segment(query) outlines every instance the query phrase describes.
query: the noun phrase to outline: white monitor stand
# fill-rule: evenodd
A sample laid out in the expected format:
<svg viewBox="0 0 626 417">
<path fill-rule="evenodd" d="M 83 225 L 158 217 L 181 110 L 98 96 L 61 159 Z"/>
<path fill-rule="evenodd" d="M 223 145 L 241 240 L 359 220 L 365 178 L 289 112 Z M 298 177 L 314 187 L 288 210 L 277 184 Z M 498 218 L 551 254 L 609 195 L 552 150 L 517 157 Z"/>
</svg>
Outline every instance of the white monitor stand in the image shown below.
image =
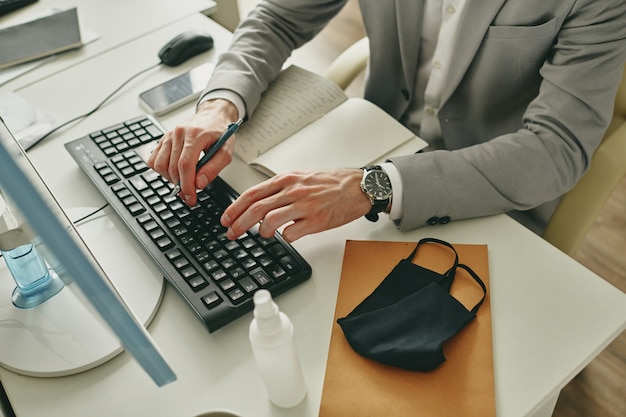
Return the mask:
<svg viewBox="0 0 626 417">
<path fill-rule="evenodd" d="M 56 295 L 40 305 L 19 311 L 12 305 L 5 304 L 0 314 L 0 327 L 3 331 L 1 347 L 5 365 L 18 372 L 41 375 L 60 375 L 79 372 L 99 364 L 121 351 L 122 345 L 159 387 L 176 381 L 176 375 L 144 327 L 153 316 L 162 296 L 164 283 L 153 262 L 146 259 L 146 255 L 133 251 L 133 246 L 109 238 L 125 239 L 121 233 L 123 227 L 113 224 L 118 218 L 112 215 L 110 221 L 88 222 L 81 233 L 75 228 L 69 213 L 65 213 L 26 154 L 0 117 L 0 185 L 5 199 L 11 203 L 12 226 L 18 226 L 32 240 L 35 235 L 40 242 L 44 259 L 57 264 L 52 266 L 61 278 L 67 274 L 67 285 Z M 4 283 L 14 281 L 5 267 Z M 7 247 L 22 242 L 8 242 Z M 146 267 L 143 271 L 136 269 L 142 265 Z M 87 243 L 84 236 L 92 243 Z"/>
<path fill-rule="evenodd" d="M 0 345 L 0 365 L 19 374 L 40 377 L 52 377 L 68 375 L 84 371 L 105 362 L 123 351 L 122 345 L 94 310 L 74 283 L 65 286 L 58 294 L 36 307 L 25 309 L 17 308 L 12 304 L 11 297 L 15 284 L 5 264 L 0 257 Z M 121 225 L 117 225 L 104 214 L 96 214 L 93 219 L 86 220 L 77 226 L 79 232 L 104 269 L 114 286 L 141 323 L 147 326 L 158 310 L 164 289 L 165 280 L 146 267 L 146 261 L 135 253 L 113 249 L 128 246 L 120 235 Z M 68 211 L 68 217 L 76 220 L 94 209 L 76 209 Z"/>
</svg>

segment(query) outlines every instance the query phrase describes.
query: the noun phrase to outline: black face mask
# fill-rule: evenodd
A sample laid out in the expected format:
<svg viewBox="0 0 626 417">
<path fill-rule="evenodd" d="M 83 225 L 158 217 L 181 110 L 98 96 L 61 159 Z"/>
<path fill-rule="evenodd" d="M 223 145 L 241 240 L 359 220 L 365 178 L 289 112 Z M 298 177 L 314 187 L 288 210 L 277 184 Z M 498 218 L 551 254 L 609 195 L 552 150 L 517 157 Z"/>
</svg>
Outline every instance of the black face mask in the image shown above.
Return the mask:
<svg viewBox="0 0 626 417">
<path fill-rule="evenodd" d="M 458 263 L 458 256 L 451 244 L 437 239 L 428 238 L 420 240 L 413 252 L 396 266 L 377 288 L 346 317 L 337 319 L 350 346 L 361 355 L 381 363 L 409 370 L 426 372 L 434 369 L 444 362 L 443 343 L 449 340 L 474 318 L 486 295 L 486 286 L 468 266 Z M 434 243 L 444 245 L 451 249 L 455 257 L 452 267 L 442 275 L 422 267 L 411 262 L 420 246 L 425 243 Z M 483 298 L 469 311 L 449 293 L 457 268 L 465 269 L 483 290 Z"/>
</svg>

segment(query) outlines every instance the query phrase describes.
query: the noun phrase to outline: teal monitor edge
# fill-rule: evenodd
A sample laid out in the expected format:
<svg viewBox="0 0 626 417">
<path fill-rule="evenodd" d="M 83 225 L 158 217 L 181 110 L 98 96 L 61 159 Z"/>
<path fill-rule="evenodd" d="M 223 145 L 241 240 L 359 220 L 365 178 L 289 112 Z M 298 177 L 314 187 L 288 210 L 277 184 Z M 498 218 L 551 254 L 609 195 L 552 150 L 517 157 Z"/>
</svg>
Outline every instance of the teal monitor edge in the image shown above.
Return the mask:
<svg viewBox="0 0 626 417">
<path fill-rule="evenodd" d="M 151 337 L 98 269 L 85 255 L 83 251 L 62 224 L 11 155 L 6 146 L 12 141 L 24 158 L 30 163 L 22 149 L 13 138 L 0 116 L 0 186 L 25 217 L 34 233 L 45 242 L 48 248 L 65 269 L 96 310 L 111 328 L 125 348 L 135 359 L 158 386 L 163 386 L 177 379 L 175 374 L 152 341 Z"/>
</svg>

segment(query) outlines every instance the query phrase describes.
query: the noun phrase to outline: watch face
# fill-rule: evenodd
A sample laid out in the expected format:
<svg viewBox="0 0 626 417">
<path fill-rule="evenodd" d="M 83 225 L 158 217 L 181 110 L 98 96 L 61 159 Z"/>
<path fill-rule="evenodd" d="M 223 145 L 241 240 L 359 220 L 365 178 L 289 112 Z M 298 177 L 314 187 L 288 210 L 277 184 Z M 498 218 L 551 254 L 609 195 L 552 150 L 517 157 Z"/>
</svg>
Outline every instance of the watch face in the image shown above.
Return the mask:
<svg viewBox="0 0 626 417">
<path fill-rule="evenodd" d="M 383 171 L 375 170 L 377 171 L 369 171 L 365 177 L 363 184 L 363 186 L 368 195 L 372 196 L 376 200 L 384 200 L 389 198 L 392 192 L 392 189 L 390 181 L 386 173 Z"/>
</svg>

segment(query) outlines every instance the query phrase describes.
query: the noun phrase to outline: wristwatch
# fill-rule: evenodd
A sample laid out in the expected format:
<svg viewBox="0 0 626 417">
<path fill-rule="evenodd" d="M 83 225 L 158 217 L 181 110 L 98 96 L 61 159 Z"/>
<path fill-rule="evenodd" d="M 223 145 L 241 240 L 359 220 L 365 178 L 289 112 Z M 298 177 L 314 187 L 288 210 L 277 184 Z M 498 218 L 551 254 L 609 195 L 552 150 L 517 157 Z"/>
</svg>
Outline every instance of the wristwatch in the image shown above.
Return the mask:
<svg viewBox="0 0 626 417">
<path fill-rule="evenodd" d="M 390 180 L 387 174 L 380 166 L 376 165 L 377 166 L 368 166 L 362 167 L 363 171 L 363 174 L 360 185 L 361 189 L 370 200 L 372 206 L 369 212 L 365 216 L 369 221 L 376 222 L 378 219 L 378 213 L 386 211 L 390 205 L 392 197 L 392 188 Z"/>
</svg>

